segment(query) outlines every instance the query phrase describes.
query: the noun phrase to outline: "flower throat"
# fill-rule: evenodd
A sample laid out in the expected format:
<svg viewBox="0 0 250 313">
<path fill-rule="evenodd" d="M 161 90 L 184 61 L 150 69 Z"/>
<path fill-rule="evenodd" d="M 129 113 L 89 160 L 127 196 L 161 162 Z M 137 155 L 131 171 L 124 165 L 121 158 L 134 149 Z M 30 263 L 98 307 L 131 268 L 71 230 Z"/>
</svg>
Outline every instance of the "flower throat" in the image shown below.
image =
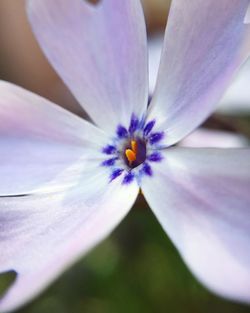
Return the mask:
<svg viewBox="0 0 250 313">
<path fill-rule="evenodd" d="M 163 159 L 162 155 L 160 151 L 160 144 L 164 136 L 164 132 L 154 131 L 156 121 L 154 120 L 146 121 L 146 119 L 140 119 L 135 116 L 135 114 L 132 114 L 129 126 L 128 128 L 120 124 L 117 126 L 114 137 L 110 139 L 110 143 L 102 148 L 102 152 L 107 157 L 100 165 L 110 168 L 110 182 L 111 182 L 123 174 L 123 184 L 130 184 L 135 178 L 139 184 L 142 176 L 153 176 L 153 171 L 151 167 L 152 163 L 159 162 Z"/>
</svg>

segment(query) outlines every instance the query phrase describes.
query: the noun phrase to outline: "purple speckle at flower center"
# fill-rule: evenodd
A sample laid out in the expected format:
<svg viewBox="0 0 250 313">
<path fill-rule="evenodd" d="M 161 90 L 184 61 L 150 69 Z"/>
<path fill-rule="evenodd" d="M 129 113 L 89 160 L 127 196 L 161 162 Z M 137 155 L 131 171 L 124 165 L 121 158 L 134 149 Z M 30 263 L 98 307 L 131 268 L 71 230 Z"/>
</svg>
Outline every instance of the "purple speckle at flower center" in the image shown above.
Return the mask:
<svg viewBox="0 0 250 313">
<path fill-rule="evenodd" d="M 111 182 L 120 176 L 124 174 L 122 184 L 127 185 L 136 179 L 138 184 L 143 176 L 153 176 L 152 164 L 155 163 L 160 162 L 163 158 L 159 148 L 161 142 L 165 135 L 163 132 L 154 131 L 156 121 L 152 120 L 145 122 L 145 120 L 137 118 L 135 114 L 132 114 L 131 120 L 128 128 L 120 124 L 117 126 L 115 135 L 107 145 L 102 148 L 102 153 L 106 155 L 106 157 L 100 165 L 111 169 L 110 170 L 110 174 L 109 181 Z"/>
</svg>

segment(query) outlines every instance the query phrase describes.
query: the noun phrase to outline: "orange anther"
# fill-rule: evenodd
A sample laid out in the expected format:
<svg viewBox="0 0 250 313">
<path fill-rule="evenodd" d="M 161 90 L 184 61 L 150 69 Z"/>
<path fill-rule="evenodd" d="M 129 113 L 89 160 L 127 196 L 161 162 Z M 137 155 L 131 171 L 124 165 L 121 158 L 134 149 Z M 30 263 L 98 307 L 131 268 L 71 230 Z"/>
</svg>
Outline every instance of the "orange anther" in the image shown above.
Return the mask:
<svg viewBox="0 0 250 313">
<path fill-rule="evenodd" d="M 136 140 L 131 140 L 131 148 L 125 150 L 125 154 L 130 165 L 136 160 L 137 156 L 137 144 Z"/>
<path fill-rule="evenodd" d="M 130 149 L 126 149 L 125 154 L 130 164 L 134 161 L 136 160 L 136 155 L 134 151 Z"/>
<path fill-rule="evenodd" d="M 131 148 L 135 154 L 136 156 L 137 152 L 137 142 L 135 140 L 131 140 Z"/>
</svg>

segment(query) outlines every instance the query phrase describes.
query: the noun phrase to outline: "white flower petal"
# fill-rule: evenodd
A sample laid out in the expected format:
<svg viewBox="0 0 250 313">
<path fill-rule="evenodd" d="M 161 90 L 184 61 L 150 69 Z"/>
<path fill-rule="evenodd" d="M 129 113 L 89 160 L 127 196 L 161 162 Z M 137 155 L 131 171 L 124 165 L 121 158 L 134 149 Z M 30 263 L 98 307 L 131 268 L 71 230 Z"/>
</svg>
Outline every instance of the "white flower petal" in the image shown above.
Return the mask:
<svg viewBox="0 0 250 313">
<path fill-rule="evenodd" d="M 247 10 L 247 12 L 244 19 L 244 23 L 249 24 L 250 24 L 250 3 Z"/>
<path fill-rule="evenodd" d="M 250 114 L 250 94 L 249 90 L 250 74 L 250 57 L 243 65 L 238 72 L 226 92 L 222 99 L 218 105 L 217 112 L 224 114 L 228 114 L 232 115 L 237 114 Z M 163 33 L 160 33 L 156 36 L 150 37 L 148 42 L 149 54 L 149 91 L 151 98 L 155 88 L 160 61 L 163 42 Z"/>
<path fill-rule="evenodd" d="M 215 106 L 222 96 L 236 71 L 250 53 L 250 28 L 248 24 L 244 24 L 244 19 L 250 0 L 219 0 L 193 0 L 184 2 L 180 0 L 173 0 L 168 21 L 156 89 L 151 103 L 149 119 L 157 119 L 158 130 L 166 130 L 165 143 L 166 147 L 177 142 L 194 129 L 214 110 Z"/>
<path fill-rule="evenodd" d="M 199 128 L 182 140 L 179 145 L 184 147 L 201 148 L 209 148 L 207 147 L 216 148 L 239 148 L 248 146 L 249 142 L 246 137 L 242 135 L 238 135 L 238 134 L 225 131 L 213 130 L 211 129 Z"/>
<path fill-rule="evenodd" d="M 250 114 L 250 57 L 242 67 L 237 75 L 233 81 L 232 85 L 230 87 L 227 91 L 219 105 L 218 110 L 220 113 L 233 115 L 234 114 Z"/>
<path fill-rule="evenodd" d="M 18 197 L 0 198 L 0 271 L 15 270 L 17 274 L 17 279 L 0 301 L 0 312 L 15 309 L 29 301 L 43 290 L 67 268 L 80 257 L 85 254 L 107 236 L 124 217 L 132 206 L 138 194 L 138 187 L 135 183 L 128 186 L 121 185 L 122 176 L 108 185 L 105 170 L 98 170 L 85 174 L 78 187 L 64 193 L 59 193 Z"/>
<path fill-rule="evenodd" d="M 28 194 L 37 190 L 60 188 L 70 187 L 75 182 L 77 177 L 89 161 L 97 158 L 101 158 L 101 147 L 107 144 L 107 139 L 101 131 L 89 123 L 43 98 L 21 88 L 9 83 L 0 81 L 0 154 L 0 195 L 7 195 Z"/>
<path fill-rule="evenodd" d="M 148 97 L 147 47 L 145 24 L 140 1 L 136 0 L 105 0 L 94 6 L 82 0 L 29 0 L 28 13 L 34 32 L 46 55 L 51 63 L 75 96 L 96 124 L 107 130 L 113 131 L 119 122 L 128 126 L 132 112 L 140 116 L 146 110 Z"/>
<path fill-rule="evenodd" d="M 177 247 L 184 260 L 193 272 L 206 286 L 219 295 L 241 301 L 250 302 L 250 251 L 249 247 L 250 237 L 250 165 L 249 161 L 250 155 L 250 149 L 203 149 L 171 148 L 164 151 L 164 160 L 153 168 L 153 177 L 142 180 L 142 189 L 146 199 L 163 227 Z"/>
<path fill-rule="evenodd" d="M 148 39 L 148 47 L 149 67 L 149 92 L 150 96 L 152 96 L 156 85 L 157 78 L 160 62 L 162 49 L 164 38 L 163 33 L 159 33 L 159 34 L 152 36 Z"/>
</svg>

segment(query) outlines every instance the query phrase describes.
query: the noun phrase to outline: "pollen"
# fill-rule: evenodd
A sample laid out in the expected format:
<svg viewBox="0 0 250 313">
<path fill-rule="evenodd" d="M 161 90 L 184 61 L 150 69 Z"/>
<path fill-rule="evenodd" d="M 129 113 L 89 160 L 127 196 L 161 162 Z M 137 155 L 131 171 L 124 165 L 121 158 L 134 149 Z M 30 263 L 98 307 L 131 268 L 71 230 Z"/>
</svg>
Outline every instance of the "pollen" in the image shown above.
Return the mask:
<svg viewBox="0 0 250 313">
<path fill-rule="evenodd" d="M 136 160 L 136 155 L 133 150 L 129 149 L 126 149 L 125 153 L 128 160 L 130 164 Z"/>
<path fill-rule="evenodd" d="M 131 166 L 132 162 L 136 161 L 137 155 L 137 142 L 135 140 L 131 140 L 130 144 L 131 148 L 125 150 L 125 154 L 128 161 Z"/>
<path fill-rule="evenodd" d="M 133 140 L 131 140 L 131 146 L 132 150 L 135 154 L 136 156 L 137 152 L 137 141 Z"/>
</svg>

